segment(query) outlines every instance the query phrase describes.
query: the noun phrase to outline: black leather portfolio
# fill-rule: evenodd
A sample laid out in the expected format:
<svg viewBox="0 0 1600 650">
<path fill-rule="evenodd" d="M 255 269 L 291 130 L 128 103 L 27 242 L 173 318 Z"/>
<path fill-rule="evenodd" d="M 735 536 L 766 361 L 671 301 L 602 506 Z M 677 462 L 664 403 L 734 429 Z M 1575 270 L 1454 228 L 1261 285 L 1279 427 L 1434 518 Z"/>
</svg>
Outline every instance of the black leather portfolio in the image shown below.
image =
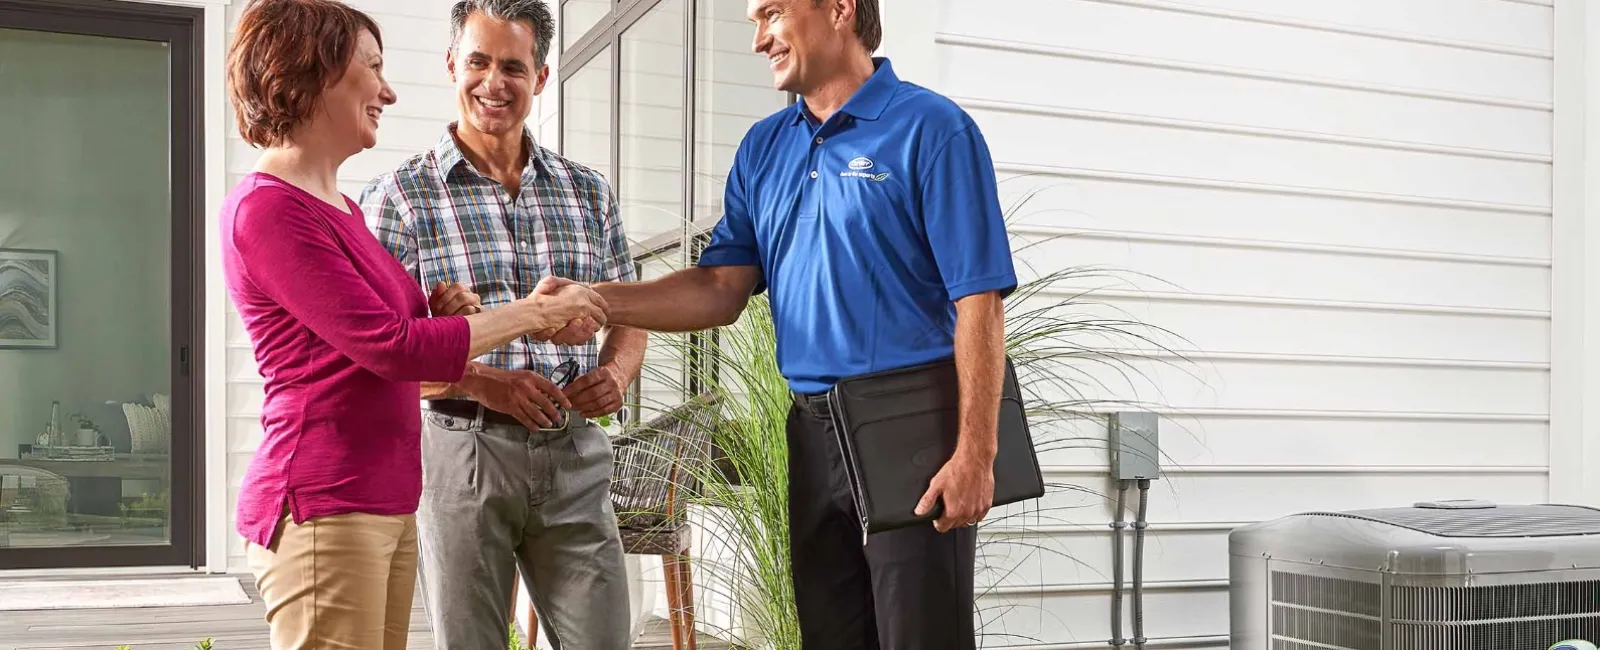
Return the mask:
<svg viewBox="0 0 1600 650">
<path fill-rule="evenodd" d="M 863 543 L 869 534 L 931 522 L 942 514 L 942 504 L 926 515 L 915 515 L 915 508 L 934 477 L 953 454 L 960 431 L 958 376 L 954 359 L 847 378 L 835 384 L 828 394 L 835 427 L 850 476 L 863 531 Z M 993 503 L 995 507 L 1043 496 L 1045 490 L 1014 367 L 1007 358 L 999 414 Z"/>
</svg>

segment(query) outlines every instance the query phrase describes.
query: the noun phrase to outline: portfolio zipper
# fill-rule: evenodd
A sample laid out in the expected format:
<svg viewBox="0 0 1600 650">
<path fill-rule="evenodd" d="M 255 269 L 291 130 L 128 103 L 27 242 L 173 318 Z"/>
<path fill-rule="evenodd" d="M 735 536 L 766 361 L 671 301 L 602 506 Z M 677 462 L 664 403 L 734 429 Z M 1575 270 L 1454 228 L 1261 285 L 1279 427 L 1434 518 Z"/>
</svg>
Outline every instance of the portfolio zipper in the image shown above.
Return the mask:
<svg viewBox="0 0 1600 650">
<path fill-rule="evenodd" d="M 836 407 L 830 394 L 828 401 L 830 419 L 833 423 L 836 442 L 840 447 L 845 466 L 847 477 L 851 487 L 851 496 L 857 511 L 862 537 L 862 547 L 867 546 L 869 537 L 869 521 L 858 476 L 855 470 L 854 463 L 855 458 L 845 424 L 840 418 L 839 411 Z"/>
</svg>

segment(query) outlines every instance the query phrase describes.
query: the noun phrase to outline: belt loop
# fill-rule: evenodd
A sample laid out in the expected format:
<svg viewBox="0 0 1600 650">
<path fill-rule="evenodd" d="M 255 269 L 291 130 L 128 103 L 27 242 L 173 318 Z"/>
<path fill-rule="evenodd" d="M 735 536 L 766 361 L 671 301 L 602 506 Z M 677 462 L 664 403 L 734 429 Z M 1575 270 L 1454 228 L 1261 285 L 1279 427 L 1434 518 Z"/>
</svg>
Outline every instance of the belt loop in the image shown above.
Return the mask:
<svg viewBox="0 0 1600 650">
<path fill-rule="evenodd" d="M 476 402 L 476 412 L 472 426 L 472 430 L 481 430 L 484 428 L 485 412 L 485 408 L 481 402 Z"/>
</svg>

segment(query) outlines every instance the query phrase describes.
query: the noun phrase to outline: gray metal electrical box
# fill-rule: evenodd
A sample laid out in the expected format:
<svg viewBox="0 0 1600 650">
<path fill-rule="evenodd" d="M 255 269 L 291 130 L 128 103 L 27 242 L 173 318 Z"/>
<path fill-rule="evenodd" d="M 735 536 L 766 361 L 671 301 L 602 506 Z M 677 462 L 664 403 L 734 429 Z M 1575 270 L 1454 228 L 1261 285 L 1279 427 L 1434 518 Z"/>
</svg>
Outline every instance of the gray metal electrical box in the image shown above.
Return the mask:
<svg viewBox="0 0 1600 650">
<path fill-rule="evenodd" d="M 1143 412 L 1119 412 L 1109 415 L 1109 437 L 1111 470 L 1112 478 L 1122 480 L 1157 479 L 1160 472 L 1158 434 L 1160 417 L 1156 414 Z"/>
</svg>

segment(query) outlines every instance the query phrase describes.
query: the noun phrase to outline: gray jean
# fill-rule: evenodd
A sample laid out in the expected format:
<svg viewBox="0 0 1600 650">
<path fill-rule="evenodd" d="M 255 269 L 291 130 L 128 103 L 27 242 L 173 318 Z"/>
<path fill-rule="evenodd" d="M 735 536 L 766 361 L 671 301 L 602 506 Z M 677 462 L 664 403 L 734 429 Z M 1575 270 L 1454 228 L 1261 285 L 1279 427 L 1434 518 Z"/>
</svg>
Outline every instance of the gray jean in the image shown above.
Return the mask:
<svg viewBox="0 0 1600 650">
<path fill-rule="evenodd" d="M 630 646 L 629 599 L 623 553 L 609 496 L 613 457 L 607 433 L 592 423 L 575 423 L 568 430 L 534 431 L 424 410 L 423 441 L 424 490 L 418 514 L 421 588 L 438 650 L 486 650 L 507 648 L 513 586 L 518 566 L 528 578 L 532 600 L 551 647 L 557 650 L 624 650 Z"/>
</svg>

